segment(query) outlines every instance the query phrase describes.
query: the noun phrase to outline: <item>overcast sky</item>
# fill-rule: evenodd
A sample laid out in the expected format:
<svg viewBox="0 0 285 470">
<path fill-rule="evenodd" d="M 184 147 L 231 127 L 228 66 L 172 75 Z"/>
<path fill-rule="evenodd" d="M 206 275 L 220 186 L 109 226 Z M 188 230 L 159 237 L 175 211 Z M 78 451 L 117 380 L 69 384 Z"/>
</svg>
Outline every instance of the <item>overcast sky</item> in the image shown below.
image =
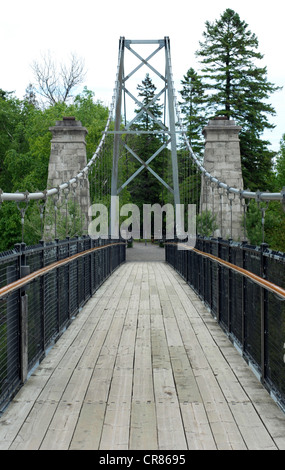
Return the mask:
<svg viewBox="0 0 285 470">
<path fill-rule="evenodd" d="M 16 0 L 2 3 L 0 23 L 1 57 L 0 89 L 14 92 L 21 99 L 29 82 L 34 82 L 31 66 L 32 62 L 49 50 L 54 56 L 61 60 L 69 56 L 72 51 L 84 59 L 87 72 L 84 84 L 95 93 L 95 98 L 109 104 L 112 98 L 117 64 L 119 37 L 123 36 L 128 39 L 159 39 L 170 36 L 173 73 L 177 89 L 179 90 L 180 81 L 190 67 L 198 68 L 195 52 L 199 47 L 199 41 L 205 28 L 205 21 L 215 21 L 228 8 L 235 10 L 259 39 L 259 50 L 264 56 L 263 65 L 267 66 L 269 80 L 279 86 L 284 86 L 284 90 L 275 94 L 270 99 L 278 114 L 271 119 L 277 128 L 265 136 L 271 141 L 273 150 L 278 150 L 281 137 L 285 130 L 285 70 L 283 54 L 284 46 L 284 21 L 285 5 L 279 0 L 273 0 L 266 2 L 251 0 L 228 1 L 224 0 L 204 0 L 192 2 L 188 0 L 99 0 L 49 0 L 43 3 L 36 0 Z"/>
</svg>

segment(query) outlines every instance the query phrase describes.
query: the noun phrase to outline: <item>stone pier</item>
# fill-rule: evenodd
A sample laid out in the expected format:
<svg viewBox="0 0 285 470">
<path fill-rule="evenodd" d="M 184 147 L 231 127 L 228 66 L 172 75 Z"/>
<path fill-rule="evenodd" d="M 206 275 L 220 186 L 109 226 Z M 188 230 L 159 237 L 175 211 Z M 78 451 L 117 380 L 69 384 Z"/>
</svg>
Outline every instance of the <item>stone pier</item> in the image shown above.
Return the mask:
<svg viewBox="0 0 285 470">
<path fill-rule="evenodd" d="M 85 167 L 87 163 L 85 138 L 88 132 L 86 128 L 82 126 L 81 121 L 76 121 L 74 117 L 64 117 L 62 121 L 57 121 L 55 126 L 48 129 L 52 132 L 51 151 L 48 172 L 48 189 L 56 187 L 65 182 L 67 182 L 73 178 Z M 61 238 L 67 235 L 80 235 L 87 232 L 88 214 L 88 209 L 90 206 L 90 195 L 88 178 L 84 178 L 79 180 L 64 193 L 63 192 L 57 202 L 56 198 L 47 205 L 44 236 L 45 240 L 54 238 L 55 234 L 55 219 L 57 222 L 57 237 Z M 56 220 L 53 214 L 56 202 L 57 214 Z M 68 218 L 66 215 L 68 211 Z"/>
<path fill-rule="evenodd" d="M 203 131 L 205 142 L 204 161 L 203 166 L 210 174 L 229 186 L 234 188 L 243 189 L 243 183 L 241 165 L 239 134 L 241 127 L 236 125 L 235 122 L 224 117 L 217 117 L 209 122 Z M 243 213 L 239 196 L 235 196 L 211 183 L 204 178 L 202 179 L 200 206 L 200 213 L 207 210 L 215 214 L 215 221 L 218 226 L 214 233 L 214 236 L 226 239 L 230 237 L 237 241 L 241 241 L 243 237 L 242 221 Z"/>
</svg>

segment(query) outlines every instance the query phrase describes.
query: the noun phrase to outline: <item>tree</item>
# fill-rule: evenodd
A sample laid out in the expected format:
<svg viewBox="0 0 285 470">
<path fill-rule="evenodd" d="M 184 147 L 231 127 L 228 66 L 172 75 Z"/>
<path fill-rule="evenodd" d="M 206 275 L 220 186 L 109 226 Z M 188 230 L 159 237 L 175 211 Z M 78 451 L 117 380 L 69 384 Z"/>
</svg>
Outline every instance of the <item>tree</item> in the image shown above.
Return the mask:
<svg viewBox="0 0 285 470">
<path fill-rule="evenodd" d="M 79 58 L 74 54 L 71 54 L 69 65 L 63 63 L 58 66 L 49 52 L 42 56 L 42 61 L 34 61 L 32 68 L 36 82 L 38 87 L 37 91 L 50 106 L 60 102 L 67 102 L 72 96 L 72 92 L 77 86 L 83 82 L 85 74 L 84 69 L 84 63 L 83 59 Z"/>
<path fill-rule="evenodd" d="M 202 131 L 207 122 L 207 112 L 205 108 L 205 87 L 201 78 L 193 68 L 189 68 L 186 74 L 181 81 L 183 87 L 180 93 L 183 101 L 179 103 L 184 117 L 182 120 L 185 127 L 186 127 L 186 131 L 189 142 L 194 152 L 197 156 L 201 156 L 204 145 L 202 137 Z"/>
<path fill-rule="evenodd" d="M 24 96 L 24 100 L 28 103 L 34 106 L 34 107 L 38 107 L 38 103 L 36 97 L 36 91 L 34 85 L 31 83 L 30 82 L 26 89 L 26 93 Z"/>
<path fill-rule="evenodd" d="M 280 150 L 277 156 L 276 163 L 276 173 L 277 171 L 276 178 L 276 189 L 277 191 L 282 190 L 285 186 L 285 135 L 284 133 L 280 142 Z"/>
<path fill-rule="evenodd" d="M 160 148 L 163 143 L 163 137 L 156 134 L 150 134 L 146 133 L 162 129 L 158 123 L 163 115 L 162 109 L 162 105 L 156 100 L 152 103 L 156 93 L 156 87 L 153 83 L 151 78 L 147 72 L 145 79 L 137 86 L 138 94 L 138 98 L 141 102 L 143 106 L 143 113 L 140 108 L 135 110 L 137 114 L 137 120 L 131 125 L 131 130 L 146 131 L 148 132 L 135 136 L 128 136 L 128 146 L 145 162 Z M 129 190 L 131 194 L 133 203 L 137 204 L 141 208 L 143 204 L 149 204 L 160 203 L 162 200 L 162 184 L 146 168 L 129 184 Z M 159 176 L 164 177 L 164 172 L 166 160 L 166 153 L 164 149 L 155 158 L 151 163 L 150 166 Z M 131 164 L 135 170 L 142 165 L 132 158 Z M 145 110 L 146 106 L 149 113 Z"/>
<path fill-rule="evenodd" d="M 20 152 L 26 148 L 26 140 L 23 134 L 23 107 L 21 101 L 13 96 L 13 92 L 8 92 L 0 89 L 0 188 L 4 189 L 6 184 L 9 183 L 3 172 L 6 152 L 12 149 L 14 149 Z"/>
<path fill-rule="evenodd" d="M 146 110 L 137 118 L 137 122 L 134 126 L 134 128 L 148 130 L 152 130 L 159 129 L 159 126 L 155 120 L 161 118 L 162 114 L 162 106 L 156 101 L 151 103 L 155 96 L 156 87 L 153 83 L 148 73 L 147 73 L 145 78 L 142 83 L 137 86 L 138 94 L 139 98 L 142 98 L 142 102 L 143 106 L 147 107 L 148 113 Z M 141 108 L 136 110 L 137 115 L 140 112 Z"/>
<path fill-rule="evenodd" d="M 260 185 L 264 183 L 264 173 L 272 173 L 272 160 L 275 154 L 267 149 L 269 143 L 261 138 L 265 129 L 271 129 L 275 126 L 269 122 L 267 116 L 275 114 L 275 110 L 268 101 L 270 94 L 281 89 L 267 80 L 267 67 L 259 67 L 255 64 L 263 58 L 258 50 L 258 40 L 255 34 L 250 31 L 247 24 L 241 20 L 238 14 L 231 9 L 227 9 L 215 23 L 206 22 L 206 30 L 203 34 L 204 42 L 200 42 L 200 48 L 196 54 L 201 59 L 203 76 L 206 80 L 206 88 L 208 92 L 207 99 L 208 104 L 213 113 L 217 115 L 224 115 L 235 120 L 237 124 L 242 125 L 242 131 L 240 135 L 242 160 L 244 171 L 245 185 L 255 189 L 266 189 Z M 254 176 L 251 170 L 255 167 Z"/>
</svg>

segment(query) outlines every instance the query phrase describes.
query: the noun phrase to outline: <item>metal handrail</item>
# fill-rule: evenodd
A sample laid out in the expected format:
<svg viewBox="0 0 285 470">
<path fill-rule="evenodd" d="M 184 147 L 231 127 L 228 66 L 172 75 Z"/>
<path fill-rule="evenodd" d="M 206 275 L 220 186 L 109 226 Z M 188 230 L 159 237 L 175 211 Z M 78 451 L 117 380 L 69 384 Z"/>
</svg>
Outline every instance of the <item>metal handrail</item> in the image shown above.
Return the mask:
<svg viewBox="0 0 285 470">
<path fill-rule="evenodd" d="M 204 252 L 195 248 L 190 247 L 185 244 L 177 242 L 167 242 L 164 244 L 173 245 L 178 245 L 187 250 L 187 249 L 193 251 L 198 254 L 204 257 L 209 258 L 218 263 L 248 278 L 257 284 L 266 289 L 279 296 L 285 300 L 285 289 L 275 284 L 270 282 L 263 278 L 245 269 L 233 264 L 218 257 L 210 253 Z"/>
<path fill-rule="evenodd" d="M 125 242 L 117 242 L 115 243 L 111 243 L 97 247 L 92 248 L 75 254 L 71 256 L 55 262 L 47 266 L 35 271 L 34 272 L 7 285 L 0 289 L 0 299 L 23 287 L 29 283 L 37 278 L 42 276 L 53 270 L 70 263 L 79 258 L 86 256 L 94 251 L 98 251 L 102 249 L 119 245 L 125 245 Z"/>
</svg>

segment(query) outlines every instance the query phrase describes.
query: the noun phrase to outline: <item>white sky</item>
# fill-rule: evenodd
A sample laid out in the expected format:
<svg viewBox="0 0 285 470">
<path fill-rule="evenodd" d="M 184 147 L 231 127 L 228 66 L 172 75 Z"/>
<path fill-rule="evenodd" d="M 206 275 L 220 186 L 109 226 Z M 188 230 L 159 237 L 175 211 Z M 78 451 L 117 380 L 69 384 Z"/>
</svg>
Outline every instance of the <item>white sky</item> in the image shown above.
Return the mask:
<svg viewBox="0 0 285 470">
<path fill-rule="evenodd" d="M 275 130 L 266 135 L 274 150 L 278 150 L 281 137 L 285 130 L 285 71 L 283 55 L 284 43 L 284 21 L 285 5 L 279 0 L 272 0 L 268 3 L 255 0 L 195 0 L 140 0 L 49 0 L 42 2 L 35 0 L 15 0 L 1 3 L 0 29 L 1 51 L 0 88 L 14 92 L 21 99 L 29 82 L 34 82 L 31 67 L 33 61 L 40 58 L 41 54 L 49 51 L 60 60 L 73 52 L 84 59 L 87 73 L 84 85 L 95 92 L 95 99 L 101 99 L 106 105 L 111 102 L 116 74 L 119 37 L 123 36 L 127 39 L 160 39 L 170 36 L 172 63 L 176 89 L 181 90 L 180 81 L 190 67 L 197 69 L 198 65 L 195 57 L 205 26 L 205 21 L 215 21 L 228 8 L 235 10 L 259 39 L 259 50 L 264 56 L 263 65 L 267 65 L 269 81 L 284 87 L 283 91 L 274 94 L 270 100 L 278 114 L 270 120 L 277 126 Z"/>
</svg>

